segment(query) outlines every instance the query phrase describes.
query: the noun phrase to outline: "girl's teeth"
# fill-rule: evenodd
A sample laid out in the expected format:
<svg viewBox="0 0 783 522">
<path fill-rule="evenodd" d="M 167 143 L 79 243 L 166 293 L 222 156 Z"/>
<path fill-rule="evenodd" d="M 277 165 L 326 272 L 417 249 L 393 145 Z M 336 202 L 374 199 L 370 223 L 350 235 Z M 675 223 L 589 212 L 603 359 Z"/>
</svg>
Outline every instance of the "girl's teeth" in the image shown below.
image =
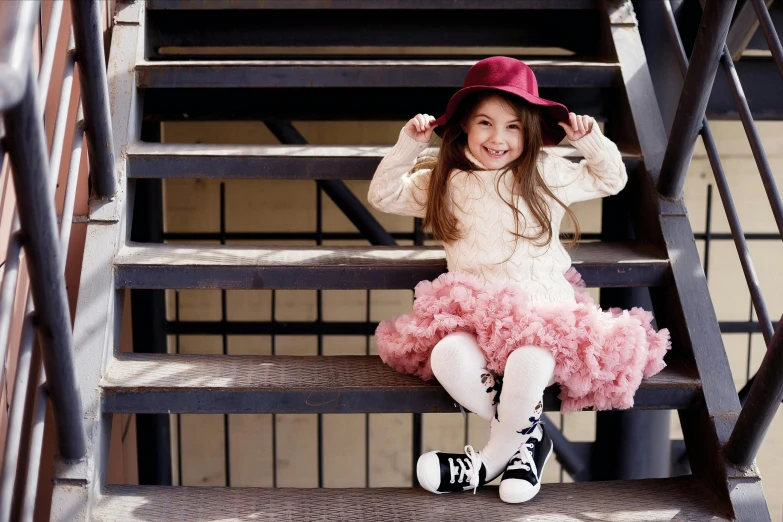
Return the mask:
<svg viewBox="0 0 783 522">
<path fill-rule="evenodd" d="M 491 149 L 489 149 L 485 147 L 489 154 L 493 156 L 501 156 L 506 152 L 504 151 L 495 151 Z"/>
</svg>

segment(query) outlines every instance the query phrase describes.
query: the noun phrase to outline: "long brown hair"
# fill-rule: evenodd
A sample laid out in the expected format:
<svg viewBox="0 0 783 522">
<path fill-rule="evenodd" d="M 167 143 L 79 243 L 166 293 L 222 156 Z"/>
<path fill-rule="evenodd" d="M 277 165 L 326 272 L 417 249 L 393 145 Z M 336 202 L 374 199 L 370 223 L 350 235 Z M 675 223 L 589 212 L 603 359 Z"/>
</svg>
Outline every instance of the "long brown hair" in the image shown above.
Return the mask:
<svg viewBox="0 0 783 522">
<path fill-rule="evenodd" d="M 441 131 L 442 143 L 437 157 L 422 158 L 413 169 L 432 169 L 427 195 L 425 225 L 431 227 L 435 237 L 447 243 L 461 238 L 457 220 L 448 205 L 448 187 L 451 174 L 455 169 L 466 172 L 476 171 L 476 166 L 466 157 L 467 139 L 463 126 L 481 103 L 492 96 L 499 96 L 509 105 L 520 120 L 523 131 L 523 152 L 519 157 L 504 168 L 504 175 L 498 176 L 496 189 L 500 195 L 499 186 L 507 173 L 514 177 L 512 201 L 503 200 L 514 212 L 515 225 L 514 236 L 518 239 L 526 239 L 541 245 L 548 244 L 552 239 L 551 214 L 547 197 L 562 206 L 574 225 L 575 233 L 570 245 L 577 243 L 580 229 L 575 214 L 561 201 L 554 194 L 544 181 L 537 167 L 537 160 L 543 146 L 541 114 L 537 107 L 511 95 L 496 91 L 481 91 L 465 98 L 458 109 Z M 516 206 L 520 197 L 524 200 L 540 228 L 536 234 L 526 236 L 527 222 L 520 227 L 520 218 L 525 222 L 525 217 Z"/>
</svg>

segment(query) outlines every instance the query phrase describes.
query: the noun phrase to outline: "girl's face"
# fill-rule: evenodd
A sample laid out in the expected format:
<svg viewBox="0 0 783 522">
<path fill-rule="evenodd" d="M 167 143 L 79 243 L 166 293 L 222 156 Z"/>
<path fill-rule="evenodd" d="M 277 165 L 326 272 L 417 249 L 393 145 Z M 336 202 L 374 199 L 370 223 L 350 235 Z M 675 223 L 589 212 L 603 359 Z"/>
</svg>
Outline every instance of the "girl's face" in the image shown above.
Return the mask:
<svg viewBox="0 0 783 522">
<path fill-rule="evenodd" d="M 471 116 L 463 123 L 463 130 L 467 133 L 468 149 L 483 165 L 492 170 L 499 170 L 506 166 L 520 157 L 523 151 L 523 134 L 522 123 L 507 102 L 499 96 L 491 96 L 478 105 Z"/>
</svg>

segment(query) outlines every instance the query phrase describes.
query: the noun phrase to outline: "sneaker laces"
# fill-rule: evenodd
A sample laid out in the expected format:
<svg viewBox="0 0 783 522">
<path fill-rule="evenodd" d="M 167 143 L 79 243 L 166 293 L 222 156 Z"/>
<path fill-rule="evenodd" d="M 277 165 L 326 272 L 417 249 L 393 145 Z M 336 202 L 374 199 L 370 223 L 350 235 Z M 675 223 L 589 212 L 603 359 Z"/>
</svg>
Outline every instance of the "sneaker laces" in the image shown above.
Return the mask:
<svg viewBox="0 0 783 522">
<path fill-rule="evenodd" d="M 532 472 L 531 461 L 532 463 L 532 452 L 534 448 L 534 444 L 531 442 L 524 443 L 525 449 L 520 446 L 520 448 L 511 459 L 507 465 L 507 469 L 521 469 Z"/>
<path fill-rule="evenodd" d="M 471 465 L 471 471 L 469 483 L 473 488 L 474 495 L 479 485 L 480 471 L 482 464 L 480 456 L 471 445 L 466 445 L 464 449 L 466 456 L 470 459 Z"/>
</svg>

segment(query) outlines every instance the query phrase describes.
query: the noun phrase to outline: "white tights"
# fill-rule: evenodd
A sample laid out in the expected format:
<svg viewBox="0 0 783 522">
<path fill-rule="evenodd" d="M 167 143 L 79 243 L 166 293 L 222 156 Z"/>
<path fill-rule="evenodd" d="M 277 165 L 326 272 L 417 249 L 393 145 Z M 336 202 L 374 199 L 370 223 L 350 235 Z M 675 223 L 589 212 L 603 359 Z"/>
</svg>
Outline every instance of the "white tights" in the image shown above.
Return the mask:
<svg viewBox="0 0 783 522">
<path fill-rule="evenodd" d="M 494 477 L 500 474 L 520 445 L 526 441 L 537 423 L 542 411 L 543 390 L 551 383 L 554 371 L 555 361 L 549 349 L 532 346 L 519 347 L 509 355 L 504 371 L 502 392 L 498 402 L 495 376 L 486 368 L 486 361 L 474 335 L 466 332 L 458 332 L 445 336 L 433 349 L 430 360 L 434 375 L 454 400 L 490 423 L 491 430 L 488 444 L 479 452 L 487 470 L 487 477 Z"/>
</svg>

